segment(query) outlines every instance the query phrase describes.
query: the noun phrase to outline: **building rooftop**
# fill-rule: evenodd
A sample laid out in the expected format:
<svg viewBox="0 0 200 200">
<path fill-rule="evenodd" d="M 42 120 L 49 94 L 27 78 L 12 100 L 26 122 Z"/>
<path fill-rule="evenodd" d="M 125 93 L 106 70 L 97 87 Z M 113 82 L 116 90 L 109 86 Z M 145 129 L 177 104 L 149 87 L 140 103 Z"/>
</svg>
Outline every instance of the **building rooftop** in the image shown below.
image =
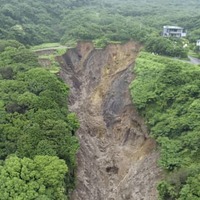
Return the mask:
<svg viewBox="0 0 200 200">
<path fill-rule="evenodd" d="M 174 29 L 184 29 L 182 27 L 176 26 L 163 26 L 163 28 Z"/>
</svg>

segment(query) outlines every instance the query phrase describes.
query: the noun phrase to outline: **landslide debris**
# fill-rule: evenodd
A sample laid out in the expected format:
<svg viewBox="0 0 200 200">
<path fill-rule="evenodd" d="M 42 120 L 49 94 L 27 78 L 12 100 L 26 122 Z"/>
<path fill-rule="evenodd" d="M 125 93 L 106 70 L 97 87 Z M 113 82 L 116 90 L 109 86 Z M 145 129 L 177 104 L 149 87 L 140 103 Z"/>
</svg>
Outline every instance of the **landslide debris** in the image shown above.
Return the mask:
<svg viewBox="0 0 200 200">
<path fill-rule="evenodd" d="M 140 49 L 140 45 L 134 42 L 129 42 L 125 44 L 110 44 L 104 49 L 95 49 L 92 43 L 88 42 L 79 42 L 76 48 L 68 50 L 62 57 L 58 57 L 58 61 L 61 66 L 60 77 L 71 87 L 70 102 L 70 110 L 78 114 L 81 125 L 77 134 L 80 141 L 80 149 L 77 156 L 78 161 L 77 178 L 77 185 L 76 189 L 71 196 L 71 200 L 153 200 L 157 199 L 156 185 L 160 175 L 160 170 L 157 166 L 158 153 L 155 150 L 155 143 L 152 139 L 148 137 L 147 130 L 142 119 L 138 114 L 135 108 L 132 104 L 128 88 L 130 83 L 135 78 L 132 69 L 136 58 Z"/>
</svg>

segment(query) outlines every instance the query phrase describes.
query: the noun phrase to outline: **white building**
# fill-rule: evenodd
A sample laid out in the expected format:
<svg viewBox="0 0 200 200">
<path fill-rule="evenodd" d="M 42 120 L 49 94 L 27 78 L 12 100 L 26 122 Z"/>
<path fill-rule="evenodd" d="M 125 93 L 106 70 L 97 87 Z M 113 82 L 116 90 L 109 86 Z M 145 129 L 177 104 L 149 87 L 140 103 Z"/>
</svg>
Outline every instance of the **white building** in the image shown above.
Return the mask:
<svg viewBox="0 0 200 200">
<path fill-rule="evenodd" d="M 200 40 L 197 40 L 196 45 L 200 47 Z"/>
<path fill-rule="evenodd" d="M 163 36 L 168 37 L 185 37 L 186 35 L 186 31 L 185 33 L 184 28 L 176 26 L 163 26 Z"/>
</svg>

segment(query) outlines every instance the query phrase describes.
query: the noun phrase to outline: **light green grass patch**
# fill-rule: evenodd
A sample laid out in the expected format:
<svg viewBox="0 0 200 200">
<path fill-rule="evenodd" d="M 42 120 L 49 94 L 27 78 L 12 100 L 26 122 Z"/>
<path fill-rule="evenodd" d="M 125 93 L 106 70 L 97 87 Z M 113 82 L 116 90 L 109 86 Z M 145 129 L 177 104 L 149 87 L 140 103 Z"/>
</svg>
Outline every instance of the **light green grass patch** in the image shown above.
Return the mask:
<svg viewBox="0 0 200 200">
<path fill-rule="evenodd" d="M 63 46 L 59 43 L 45 43 L 31 47 L 31 50 L 35 51 L 38 50 L 42 49 L 53 48 Z"/>
</svg>

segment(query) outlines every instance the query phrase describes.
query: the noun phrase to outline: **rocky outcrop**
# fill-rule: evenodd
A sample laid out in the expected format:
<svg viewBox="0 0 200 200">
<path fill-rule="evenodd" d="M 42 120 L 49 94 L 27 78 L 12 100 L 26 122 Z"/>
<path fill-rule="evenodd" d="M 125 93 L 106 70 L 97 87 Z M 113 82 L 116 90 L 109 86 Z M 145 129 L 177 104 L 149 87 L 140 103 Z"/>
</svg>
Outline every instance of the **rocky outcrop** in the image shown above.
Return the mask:
<svg viewBox="0 0 200 200">
<path fill-rule="evenodd" d="M 80 42 L 75 49 L 70 49 L 64 56 L 57 58 L 62 67 L 60 72 L 60 76 L 66 83 L 70 85 L 71 91 L 69 100 L 70 102 L 70 110 L 78 114 L 81 126 L 77 133 L 80 140 L 80 149 L 77 156 L 78 163 L 77 176 L 77 186 L 71 197 L 72 200 L 153 200 L 157 199 L 156 185 L 160 175 L 160 170 L 157 166 L 157 162 L 158 154 L 155 150 L 156 143 L 148 136 L 146 128 L 142 119 L 138 114 L 131 100 L 128 87 L 134 76 L 132 69 L 136 58 L 140 49 L 140 45 L 134 42 L 130 42 L 123 45 L 117 44 L 110 44 L 104 49 L 95 49 L 91 43 L 87 42 Z"/>
</svg>

